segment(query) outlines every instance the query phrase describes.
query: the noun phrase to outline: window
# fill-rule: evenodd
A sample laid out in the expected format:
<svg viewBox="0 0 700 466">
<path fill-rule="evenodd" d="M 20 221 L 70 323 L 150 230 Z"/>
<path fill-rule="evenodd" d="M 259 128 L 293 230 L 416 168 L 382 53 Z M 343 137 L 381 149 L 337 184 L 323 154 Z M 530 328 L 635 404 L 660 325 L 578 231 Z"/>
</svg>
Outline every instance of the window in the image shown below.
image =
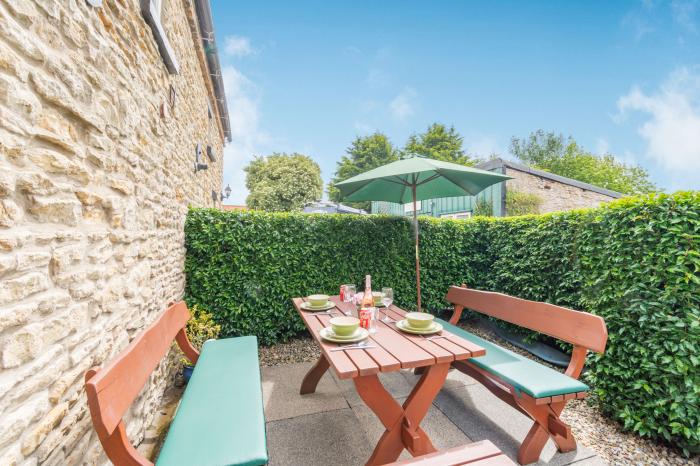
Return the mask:
<svg viewBox="0 0 700 466">
<path fill-rule="evenodd" d="M 467 219 L 472 217 L 472 212 L 455 212 L 457 213 L 443 214 L 440 216 L 441 218 L 460 219 Z"/>
<path fill-rule="evenodd" d="M 161 13 L 164 0 L 141 0 L 141 10 L 144 18 L 151 28 L 160 53 L 167 68 L 170 74 L 179 74 L 179 65 L 174 52 L 170 44 L 161 22 Z"/>
<path fill-rule="evenodd" d="M 404 204 L 404 212 L 407 213 L 412 213 L 413 211 L 413 204 L 411 201 L 410 203 Z M 422 207 L 421 205 L 421 201 L 417 201 L 416 204 L 416 210 L 419 211 L 420 211 Z"/>
</svg>

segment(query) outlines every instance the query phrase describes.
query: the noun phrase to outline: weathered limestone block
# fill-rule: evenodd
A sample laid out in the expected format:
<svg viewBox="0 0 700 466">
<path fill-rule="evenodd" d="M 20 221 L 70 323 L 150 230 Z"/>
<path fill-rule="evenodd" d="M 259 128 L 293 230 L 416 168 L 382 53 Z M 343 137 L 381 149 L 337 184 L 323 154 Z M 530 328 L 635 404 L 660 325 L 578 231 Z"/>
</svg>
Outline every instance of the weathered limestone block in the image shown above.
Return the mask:
<svg viewBox="0 0 700 466">
<path fill-rule="evenodd" d="M 35 268 L 40 268 L 48 265 L 52 255 L 48 252 L 41 250 L 36 250 L 32 251 L 22 251 L 17 254 L 17 271 L 23 271 Z"/>
<path fill-rule="evenodd" d="M 46 437 L 51 430 L 61 421 L 68 411 L 68 403 L 61 403 L 53 408 L 23 439 L 21 452 L 26 456 L 33 452 Z"/>
<path fill-rule="evenodd" d="M 59 191 L 59 187 L 47 176 L 39 172 L 22 172 L 18 174 L 18 178 L 16 183 L 17 187 L 21 192 L 29 194 L 50 195 Z"/>
<path fill-rule="evenodd" d="M 19 305 L 0 309 L 0 332 L 10 328 L 25 324 L 29 321 L 32 314 L 37 310 L 37 303 L 31 304 L 24 303 Z"/>
<path fill-rule="evenodd" d="M 35 127 L 33 128 L 35 136 L 52 143 L 72 153 L 78 153 L 80 149 L 77 143 L 77 134 L 73 126 L 68 119 L 64 117 L 52 110 L 44 110 L 38 117 Z"/>
<path fill-rule="evenodd" d="M 0 304 L 7 304 L 27 297 L 35 293 L 46 290 L 49 286 L 49 280 L 45 273 L 33 272 L 14 278 L 0 281 Z"/>
<path fill-rule="evenodd" d="M 16 367 L 37 357 L 41 352 L 43 348 L 43 342 L 41 336 L 40 324 L 33 324 L 23 328 L 10 336 L 6 341 L 5 346 L 2 352 L 2 367 L 7 368 Z"/>
<path fill-rule="evenodd" d="M 78 181 L 84 185 L 91 181 L 91 175 L 84 165 L 73 160 L 54 150 L 42 148 L 31 148 L 26 151 L 26 157 L 38 166 L 50 173 L 60 174 L 68 176 Z"/>
<path fill-rule="evenodd" d="M 16 179 L 14 172 L 10 170 L 0 170 L 0 197 L 7 197 L 12 195 L 15 191 Z"/>
<path fill-rule="evenodd" d="M 109 184 L 111 188 L 122 193 L 122 194 L 129 195 L 134 192 L 134 184 L 130 181 L 126 179 L 118 177 L 111 177 Z"/>
<path fill-rule="evenodd" d="M 11 227 L 21 220 L 23 216 L 23 213 L 19 206 L 13 201 L 8 199 L 0 201 L 0 227 L 3 227 L 7 228 Z"/>
<path fill-rule="evenodd" d="M 61 223 L 67 225 L 77 225 L 82 216 L 82 210 L 81 205 L 77 200 L 73 199 L 52 198 L 36 196 L 31 196 L 32 204 L 29 210 L 40 222 Z"/>
<path fill-rule="evenodd" d="M 19 437 L 31 423 L 40 418 L 48 411 L 49 407 L 48 401 L 45 397 L 37 396 L 21 405 L 14 411 L 0 418 L 0 448 L 18 439 Z"/>
</svg>

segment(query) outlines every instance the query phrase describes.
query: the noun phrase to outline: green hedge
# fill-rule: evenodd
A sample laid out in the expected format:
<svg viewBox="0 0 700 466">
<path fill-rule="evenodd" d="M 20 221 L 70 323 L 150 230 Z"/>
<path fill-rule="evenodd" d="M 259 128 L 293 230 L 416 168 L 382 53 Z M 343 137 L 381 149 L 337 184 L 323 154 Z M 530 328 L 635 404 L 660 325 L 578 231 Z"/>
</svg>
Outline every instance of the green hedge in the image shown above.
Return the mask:
<svg viewBox="0 0 700 466">
<path fill-rule="evenodd" d="M 589 358 L 586 380 L 593 385 L 603 410 L 640 435 L 662 438 L 688 451 L 697 451 L 700 440 L 700 272 L 700 192 L 627 198 L 599 209 L 507 218 L 478 218 L 468 221 L 421 218 L 422 296 L 427 307 L 436 311 L 445 307 L 444 295 L 449 285 L 462 283 L 593 312 L 604 317 L 610 334 L 606 354 Z M 413 251 L 410 221 L 401 217 L 246 213 L 223 212 L 216 210 L 190 210 L 186 225 L 187 301 L 200 304 L 214 313 L 225 335 L 255 334 L 267 345 L 290 337 L 304 329 L 288 298 L 318 292 L 337 293 L 339 283 L 360 283 L 365 273 L 372 273 L 375 286 L 393 286 L 398 304 L 410 308 L 415 302 Z"/>
</svg>

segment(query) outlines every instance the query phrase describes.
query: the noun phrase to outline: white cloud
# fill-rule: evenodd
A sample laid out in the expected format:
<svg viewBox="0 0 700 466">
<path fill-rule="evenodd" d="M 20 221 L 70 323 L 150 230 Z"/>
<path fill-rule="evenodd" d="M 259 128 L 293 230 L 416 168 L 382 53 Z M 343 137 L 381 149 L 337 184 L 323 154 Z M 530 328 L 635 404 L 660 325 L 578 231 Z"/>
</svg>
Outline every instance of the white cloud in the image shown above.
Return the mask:
<svg viewBox="0 0 700 466">
<path fill-rule="evenodd" d="M 700 68 L 681 68 L 672 72 L 655 93 L 647 94 L 635 85 L 628 94 L 619 98 L 617 104 L 621 118 L 632 112 L 638 112 L 647 116 L 637 130 L 646 143 L 646 156 L 671 174 L 688 179 L 695 178 L 696 187 L 698 182 L 696 178 L 700 173 Z"/>
<path fill-rule="evenodd" d="M 610 146 L 608 141 L 604 138 L 598 138 L 596 142 L 596 153 L 599 154 L 606 154 L 610 152 Z"/>
<path fill-rule="evenodd" d="M 490 136 L 482 135 L 468 135 L 465 139 L 465 149 L 468 154 L 485 159 L 489 158 L 493 153 L 501 156 L 504 152 L 501 148 L 496 139 Z"/>
<path fill-rule="evenodd" d="M 224 50 L 226 54 L 232 56 L 237 57 L 241 57 L 250 55 L 256 52 L 255 51 L 250 42 L 249 38 L 241 36 L 230 35 L 225 38 Z"/>
<path fill-rule="evenodd" d="M 696 33 L 698 28 L 696 15 L 700 1 L 696 0 L 673 0 L 671 3 L 671 10 L 674 21 L 690 32 Z"/>
<path fill-rule="evenodd" d="M 255 84 L 232 65 L 222 67 L 222 74 L 227 101 L 232 137 L 232 141 L 224 148 L 224 185 L 230 184 L 232 191 L 231 197 L 225 203 L 243 204 L 248 193 L 245 187 L 245 174 L 242 169 L 252 160 L 255 155 L 264 155 L 272 141 L 271 137 L 259 128 L 259 92 Z"/>
<path fill-rule="evenodd" d="M 415 114 L 416 99 L 417 94 L 413 88 L 405 87 L 389 104 L 389 109 L 393 117 L 398 120 L 403 121 Z"/>
</svg>

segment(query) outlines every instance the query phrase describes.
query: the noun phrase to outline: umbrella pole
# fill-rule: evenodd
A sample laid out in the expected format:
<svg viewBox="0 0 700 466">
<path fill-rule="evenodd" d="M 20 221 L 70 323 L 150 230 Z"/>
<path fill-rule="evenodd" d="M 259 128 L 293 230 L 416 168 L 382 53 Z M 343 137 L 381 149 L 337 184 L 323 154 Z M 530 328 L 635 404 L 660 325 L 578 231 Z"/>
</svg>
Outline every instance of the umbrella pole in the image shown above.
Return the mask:
<svg viewBox="0 0 700 466">
<path fill-rule="evenodd" d="M 417 217 L 416 189 L 416 186 L 414 183 L 412 186 L 413 210 L 414 233 L 415 241 L 415 253 L 416 275 L 417 297 L 417 311 L 421 313 L 421 297 L 420 274 L 419 247 L 419 237 Z"/>
</svg>

